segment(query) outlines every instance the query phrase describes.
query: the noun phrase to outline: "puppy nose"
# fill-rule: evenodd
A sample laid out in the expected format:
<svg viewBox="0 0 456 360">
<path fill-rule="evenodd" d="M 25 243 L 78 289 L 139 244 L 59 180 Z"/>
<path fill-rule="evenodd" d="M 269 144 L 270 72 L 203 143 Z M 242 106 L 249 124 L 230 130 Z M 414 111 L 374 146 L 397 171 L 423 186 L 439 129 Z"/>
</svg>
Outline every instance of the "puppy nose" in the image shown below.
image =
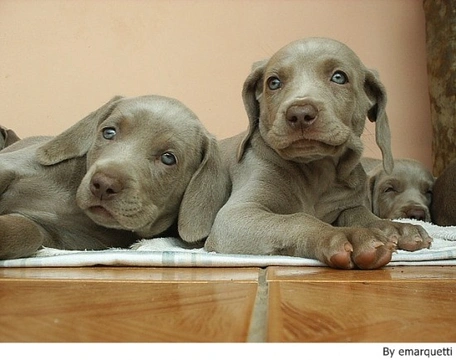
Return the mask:
<svg viewBox="0 0 456 360">
<path fill-rule="evenodd" d="M 90 186 L 90 190 L 93 195 L 101 200 L 112 199 L 117 194 L 122 191 L 123 187 L 121 182 L 117 179 L 101 173 L 96 173 L 92 178 Z"/>
<path fill-rule="evenodd" d="M 410 219 L 421 220 L 425 220 L 425 212 L 423 209 L 419 208 L 410 208 L 406 213 L 406 217 Z"/>
<path fill-rule="evenodd" d="M 318 116 L 318 109 L 314 105 L 310 104 L 306 104 L 304 105 L 293 105 L 288 108 L 286 112 L 286 119 L 291 126 L 303 126 L 308 127 L 314 123 Z"/>
</svg>

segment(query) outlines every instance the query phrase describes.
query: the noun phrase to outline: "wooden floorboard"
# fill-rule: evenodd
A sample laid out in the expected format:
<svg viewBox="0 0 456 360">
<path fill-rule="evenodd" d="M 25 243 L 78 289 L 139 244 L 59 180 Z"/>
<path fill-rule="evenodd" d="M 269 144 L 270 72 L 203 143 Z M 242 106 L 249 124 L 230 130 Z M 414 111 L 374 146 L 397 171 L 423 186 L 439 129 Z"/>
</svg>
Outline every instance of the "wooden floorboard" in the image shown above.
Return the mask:
<svg viewBox="0 0 456 360">
<path fill-rule="evenodd" d="M 246 342 L 257 290 L 258 269 L 244 269 L 240 272 L 219 269 L 148 269 L 97 268 L 79 269 L 3 269 L 0 275 L 0 340 L 10 342 L 211 342 Z"/>
<path fill-rule="evenodd" d="M 456 342 L 456 267 L 426 266 L 404 266 L 370 271 L 343 271 L 320 267 L 227 268 L 136 268 L 114 267 L 62 268 L 0 268 L 0 341 L 7 342 L 288 342 Z"/>
<path fill-rule="evenodd" d="M 375 271 L 339 271 L 331 269 L 269 268 L 269 304 L 268 341 L 277 342 L 454 342 L 456 338 L 456 269 L 452 267 L 424 267 L 406 267 L 388 268 Z"/>
</svg>

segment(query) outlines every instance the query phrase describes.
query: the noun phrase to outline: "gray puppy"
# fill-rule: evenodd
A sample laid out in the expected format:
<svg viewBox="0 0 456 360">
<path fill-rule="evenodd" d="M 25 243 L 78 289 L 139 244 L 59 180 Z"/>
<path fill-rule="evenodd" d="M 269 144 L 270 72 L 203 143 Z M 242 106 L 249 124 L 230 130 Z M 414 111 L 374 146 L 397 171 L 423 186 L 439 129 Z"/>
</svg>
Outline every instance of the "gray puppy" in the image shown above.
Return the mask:
<svg viewBox="0 0 456 360">
<path fill-rule="evenodd" d="M 220 158 L 216 139 L 207 132 L 194 113 L 177 100 L 158 96 L 144 96 L 132 98 L 116 97 L 55 138 L 32 138 L 19 141 L 0 152 L 0 260 L 30 256 L 42 246 L 63 249 L 104 249 L 110 247 L 127 247 L 138 239 L 156 236 L 176 227 L 181 238 L 189 243 L 200 241 L 208 235 L 216 212 L 225 199 L 224 184 L 225 178 L 219 174 Z"/>
<path fill-rule="evenodd" d="M 364 66 L 354 52 L 342 43 L 329 39 L 311 38 L 296 41 L 282 48 L 269 59 L 256 64 L 244 83 L 243 97 L 249 120 L 249 131 L 220 142 L 224 163 L 231 180 L 231 196 L 219 212 L 205 246 L 207 250 L 225 253 L 291 255 L 317 259 L 335 268 L 378 268 L 388 263 L 395 248 L 414 250 L 430 247 L 431 239 L 422 227 L 379 219 L 363 205 L 366 194 L 366 175 L 360 163 L 363 147 L 360 137 L 363 131 L 366 117 L 376 122 L 377 143 L 382 150 L 385 169 L 390 173 L 393 168 L 388 121 L 385 113 L 386 93 L 376 74 Z"/>
</svg>

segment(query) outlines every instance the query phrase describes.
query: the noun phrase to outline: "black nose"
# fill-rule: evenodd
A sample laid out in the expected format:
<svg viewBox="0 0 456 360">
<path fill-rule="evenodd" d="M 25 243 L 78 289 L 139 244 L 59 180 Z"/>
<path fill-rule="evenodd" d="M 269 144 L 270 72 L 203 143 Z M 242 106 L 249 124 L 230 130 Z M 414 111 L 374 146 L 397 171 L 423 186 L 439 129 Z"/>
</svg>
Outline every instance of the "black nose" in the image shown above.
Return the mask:
<svg viewBox="0 0 456 360">
<path fill-rule="evenodd" d="M 122 183 L 119 180 L 101 173 L 96 173 L 92 178 L 90 186 L 91 193 L 96 197 L 102 200 L 112 199 L 115 195 L 122 191 L 123 187 Z"/>
<path fill-rule="evenodd" d="M 289 125 L 294 127 L 297 126 L 301 126 L 308 127 L 314 123 L 318 116 L 318 109 L 314 105 L 310 104 L 306 104 L 304 105 L 293 105 L 288 108 L 286 112 L 286 119 Z"/>
</svg>

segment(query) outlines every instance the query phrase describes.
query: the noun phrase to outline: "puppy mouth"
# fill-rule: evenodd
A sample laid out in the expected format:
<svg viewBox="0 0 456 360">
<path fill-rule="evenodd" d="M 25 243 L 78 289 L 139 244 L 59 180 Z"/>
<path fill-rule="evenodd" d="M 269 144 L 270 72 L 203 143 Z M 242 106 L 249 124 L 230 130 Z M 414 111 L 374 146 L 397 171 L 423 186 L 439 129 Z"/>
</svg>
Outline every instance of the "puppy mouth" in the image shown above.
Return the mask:
<svg viewBox="0 0 456 360">
<path fill-rule="evenodd" d="M 113 228 L 119 228 L 121 227 L 119 223 L 111 212 L 101 205 L 89 206 L 85 211 L 90 218 L 96 223 L 102 226 Z"/>
<path fill-rule="evenodd" d="M 112 219 L 114 218 L 112 214 L 105 208 L 102 206 L 98 205 L 96 206 L 92 206 L 87 209 L 87 211 L 94 215 L 98 217 L 104 218 L 108 218 Z"/>
<path fill-rule="evenodd" d="M 320 118 L 318 122 L 308 127 L 302 126 L 289 126 L 286 120 L 281 117 L 275 120 L 270 128 L 265 126 L 259 129 L 264 137 L 267 138 L 269 143 L 278 150 L 283 150 L 288 147 L 304 151 L 308 149 L 312 151 L 316 149 L 329 150 L 332 152 L 334 148 L 338 148 L 344 145 L 350 137 L 351 133 L 350 128 L 342 124 L 325 121 L 325 117 L 320 114 Z"/>
<path fill-rule="evenodd" d="M 287 148 L 291 148 L 302 151 L 318 149 L 324 149 L 329 150 L 341 147 L 346 143 L 348 137 L 343 134 L 336 133 L 332 136 L 325 134 L 310 134 L 312 133 L 304 134 L 300 133 L 290 134 L 289 133 L 283 134 L 271 131 L 266 134 L 269 143 L 277 150 L 284 150 Z"/>
<path fill-rule="evenodd" d="M 283 146 L 275 146 L 276 150 L 282 152 L 290 152 L 303 155 L 309 154 L 309 155 L 317 153 L 322 155 L 326 154 L 327 155 L 334 154 L 338 153 L 344 143 L 340 144 L 333 144 L 317 140 L 302 139 L 298 139 L 287 144 L 287 145 L 283 144 Z"/>
<path fill-rule="evenodd" d="M 156 215 L 155 205 L 151 200 L 143 201 L 138 190 L 124 188 L 122 192 L 117 193 L 110 198 L 104 199 L 94 195 L 90 188 L 90 181 L 91 177 L 87 176 L 87 181 L 81 183 L 76 195 L 76 202 L 79 208 L 94 222 L 99 225 L 107 228 L 132 231 L 143 228 L 153 221 Z"/>
<path fill-rule="evenodd" d="M 303 161 L 305 162 L 319 159 L 326 156 L 337 156 L 340 152 L 342 148 L 341 146 L 336 146 L 325 144 L 325 143 L 313 140 L 306 140 L 302 141 L 296 141 L 292 143 L 287 146 L 280 149 L 276 147 L 276 151 L 282 158 L 297 161 Z"/>
<path fill-rule="evenodd" d="M 331 144 L 323 141 L 307 139 L 299 139 L 294 141 L 288 146 L 290 146 L 296 149 L 308 150 L 316 148 L 316 147 L 321 148 L 321 147 L 326 148 L 333 148 L 338 146 L 341 144 Z"/>
<path fill-rule="evenodd" d="M 98 204 L 89 205 L 85 210 L 86 214 L 96 223 L 101 226 L 109 228 L 133 231 L 146 227 L 155 218 L 154 213 L 154 206 L 149 206 L 138 208 L 124 208 L 123 211 L 115 208 L 111 209 L 109 206 L 105 206 Z"/>
</svg>

